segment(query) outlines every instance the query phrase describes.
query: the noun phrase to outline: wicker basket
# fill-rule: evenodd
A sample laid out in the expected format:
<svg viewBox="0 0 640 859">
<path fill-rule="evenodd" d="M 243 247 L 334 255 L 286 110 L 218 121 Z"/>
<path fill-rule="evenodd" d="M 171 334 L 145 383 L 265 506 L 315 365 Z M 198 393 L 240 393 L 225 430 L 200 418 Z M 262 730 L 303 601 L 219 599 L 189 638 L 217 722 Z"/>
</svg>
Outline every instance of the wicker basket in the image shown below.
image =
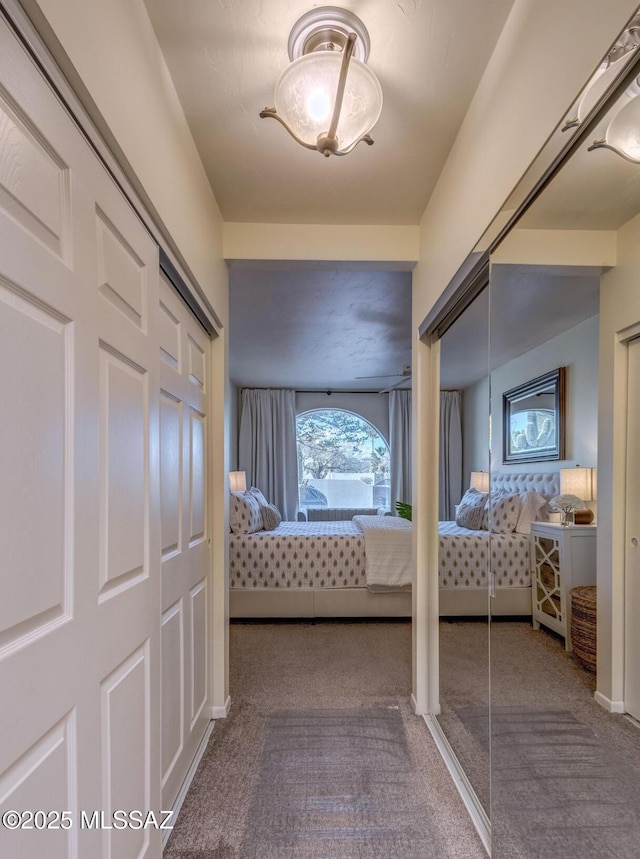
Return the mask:
<svg viewBox="0 0 640 859">
<path fill-rule="evenodd" d="M 574 656 L 590 671 L 596 673 L 596 630 L 597 608 L 597 586 L 580 586 L 570 590 L 571 602 L 571 638 Z"/>
</svg>

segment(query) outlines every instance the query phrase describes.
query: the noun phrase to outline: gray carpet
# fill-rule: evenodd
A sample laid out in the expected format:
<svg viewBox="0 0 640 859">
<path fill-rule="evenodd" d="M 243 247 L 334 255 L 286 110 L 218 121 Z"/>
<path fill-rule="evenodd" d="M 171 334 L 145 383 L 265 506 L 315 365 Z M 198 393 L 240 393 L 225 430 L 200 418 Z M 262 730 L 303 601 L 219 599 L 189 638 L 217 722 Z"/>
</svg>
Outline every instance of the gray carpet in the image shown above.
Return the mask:
<svg viewBox="0 0 640 859">
<path fill-rule="evenodd" d="M 384 859 L 395 856 L 437 857 L 436 844 L 428 823 L 429 813 L 412 789 L 412 764 L 402 717 L 398 708 L 370 708 L 319 710 L 297 710 L 272 714 L 266 721 L 265 743 L 241 854 L 248 859 L 293 859 L 324 856 L 377 857 Z"/>
<path fill-rule="evenodd" d="M 228 719 L 217 722 L 164 854 L 165 859 L 273 859 L 296 857 L 319 859 L 430 859 L 481 859 L 486 855 L 423 720 L 412 713 L 409 700 L 411 680 L 411 624 L 403 621 L 385 623 L 270 623 L 232 624 L 230 631 L 231 710 Z"/>
<path fill-rule="evenodd" d="M 608 857 L 635 859 L 640 853 L 640 771 L 567 710 L 536 705 L 494 707 L 491 714 L 492 836 L 493 856 L 559 857 L 566 859 L 601 859 Z M 460 711 L 460 717 L 482 746 L 487 742 L 488 722 L 485 708 L 467 708 Z"/>
<path fill-rule="evenodd" d="M 441 676 L 443 695 L 443 725 L 459 757 L 463 760 L 486 807 L 491 811 L 493 852 L 494 859 L 535 859 L 587 859 L 640 857 L 640 730 L 621 715 L 609 714 L 593 700 L 594 678 L 564 648 L 563 640 L 544 629 L 536 631 L 525 620 L 493 622 L 491 636 L 491 782 L 489 778 L 489 746 L 487 626 L 480 622 L 441 623 Z"/>
</svg>

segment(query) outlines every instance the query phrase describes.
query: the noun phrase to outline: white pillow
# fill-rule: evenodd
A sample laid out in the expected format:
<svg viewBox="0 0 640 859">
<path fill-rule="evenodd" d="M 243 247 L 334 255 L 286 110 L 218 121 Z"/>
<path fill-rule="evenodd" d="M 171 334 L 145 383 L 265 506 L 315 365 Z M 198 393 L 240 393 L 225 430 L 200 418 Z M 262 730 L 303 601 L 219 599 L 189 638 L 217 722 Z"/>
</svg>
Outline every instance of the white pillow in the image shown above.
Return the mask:
<svg viewBox="0 0 640 859">
<path fill-rule="evenodd" d="M 231 533 L 238 534 L 242 534 L 253 533 L 262 530 L 263 526 L 262 517 L 258 500 L 249 492 L 236 492 L 230 491 L 230 510 L 229 514 L 230 528 Z"/>
<path fill-rule="evenodd" d="M 495 533 L 510 533 L 514 531 L 519 519 L 521 508 L 521 499 L 519 494 L 507 494 L 503 492 L 497 492 L 490 495 L 486 503 L 486 508 L 485 529 Z"/>
<path fill-rule="evenodd" d="M 530 527 L 532 522 L 537 520 L 542 510 L 547 503 L 546 499 L 534 490 L 530 490 L 521 494 L 521 511 L 515 529 L 517 533 L 528 535 L 530 534 Z"/>
</svg>

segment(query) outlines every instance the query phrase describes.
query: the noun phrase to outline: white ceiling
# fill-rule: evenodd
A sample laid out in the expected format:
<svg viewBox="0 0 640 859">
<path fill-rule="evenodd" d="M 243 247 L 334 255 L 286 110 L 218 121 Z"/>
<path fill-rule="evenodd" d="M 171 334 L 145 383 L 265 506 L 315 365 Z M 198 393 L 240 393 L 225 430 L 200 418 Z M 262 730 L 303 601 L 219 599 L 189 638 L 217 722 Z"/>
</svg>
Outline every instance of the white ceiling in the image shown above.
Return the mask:
<svg viewBox="0 0 640 859">
<path fill-rule="evenodd" d="M 384 97 L 383 114 L 373 131 L 374 147 L 360 146 L 348 156 L 327 158 L 298 146 L 275 121 L 259 119 L 259 110 L 272 105 L 275 80 L 288 63 L 287 44 L 290 29 L 301 15 L 317 4 L 304 0 L 144 0 L 211 185 L 225 220 L 247 222 L 366 224 L 417 224 L 420 218 L 514 0 L 355 0 L 342 4 L 361 17 L 372 39 L 368 64 L 380 80 Z"/>
</svg>

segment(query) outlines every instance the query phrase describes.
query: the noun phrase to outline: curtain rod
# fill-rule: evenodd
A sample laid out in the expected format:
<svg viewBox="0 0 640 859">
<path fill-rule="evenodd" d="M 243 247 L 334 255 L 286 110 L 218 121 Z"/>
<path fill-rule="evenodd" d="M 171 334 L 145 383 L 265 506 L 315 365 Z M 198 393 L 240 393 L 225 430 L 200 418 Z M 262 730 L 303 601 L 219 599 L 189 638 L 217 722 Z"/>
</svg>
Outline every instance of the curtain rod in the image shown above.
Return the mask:
<svg viewBox="0 0 640 859">
<path fill-rule="evenodd" d="M 294 389 L 295 393 L 306 394 L 323 394 L 330 397 L 333 394 L 351 394 L 374 393 L 381 393 L 376 389 L 373 388 L 369 390 L 346 390 L 342 389 L 338 390 L 308 390 Z"/>
</svg>

